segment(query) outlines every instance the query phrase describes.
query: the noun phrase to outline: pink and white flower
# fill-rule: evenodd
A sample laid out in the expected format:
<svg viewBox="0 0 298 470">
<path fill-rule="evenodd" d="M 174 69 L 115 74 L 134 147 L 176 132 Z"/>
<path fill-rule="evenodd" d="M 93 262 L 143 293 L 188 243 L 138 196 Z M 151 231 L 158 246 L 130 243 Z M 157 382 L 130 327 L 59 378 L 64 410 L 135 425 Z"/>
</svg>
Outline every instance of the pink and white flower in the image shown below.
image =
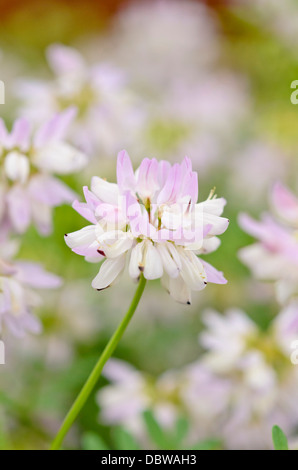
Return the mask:
<svg viewBox="0 0 298 470">
<path fill-rule="evenodd" d="M 46 54 L 49 66 L 53 73 L 53 78 L 49 80 L 22 80 L 16 84 L 16 93 L 22 101 L 20 113 L 36 123 L 48 118 L 54 113 L 63 111 L 69 107 L 74 106 L 77 110 L 77 114 L 69 129 L 69 139 L 90 156 L 99 151 L 109 156 L 119 148 L 119 141 L 127 144 L 133 141 L 135 133 L 142 122 L 143 111 L 141 106 L 127 86 L 127 80 L 122 71 L 107 63 L 88 64 L 77 49 L 59 44 L 52 44 L 47 50 Z"/>
<path fill-rule="evenodd" d="M 92 282 L 94 288 L 100 290 L 107 288 L 116 281 L 128 262 L 129 275 L 136 280 L 143 274 L 146 279 L 150 280 L 162 278 L 162 283 L 176 301 L 191 304 L 191 290 L 199 291 L 205 288 L 207 282 L 222 284 L 227 283 L 223 275 L 209 264 L 198 257 L 215 250 L 220 243 L 217 237 L 227 229 L 229 221 L 221 216 L 226 201 L 222 198 L 216 198 L 212 193 L 206 201 L 197 204 L 198 188 L 197 174 L 192 171 L 191 162 L 186 156 L 182 163 L 171 166 L 168 162 L 145 158 L 135 173 L 127 152 L 123 150 L 118 154 L 117 171 L 117 184 L 108 182 L 98 177 L 93 177 L 90 190 L 84 188 L 86 203 L 75 202 L 73 207 L 91 223 L 79 231 L 68 234 L 65 238 L 67 245 L 77 254 L 85 256 L 86 260 L 92 262 L 104 261 L 98 274 Z"/>
<path fill-rule="evenodd" d="M 24 233 L 33 220 L 42 234 L 48 234 L 51 229 L 51 208 L 74 199 L 74 193 L 68 187 L 53 175 L 65 175 L 82 169 L 85 165 L 87 160 L 84 154 L 80 152 L 63 140 L 67 128 L 76 113 L 72 108 L 55 116 L 41 125 L 37 131 L 33 132 L 27 119 L 19 119 L 15 121 L 11 133 L 7 130 L 4 122 L 0 119 L 0 165 L 1 169 L 0 184 L 0 216 L 1 226 L 7 226 L 17 233 Z"/>
<path fill-rule="evenodd" d="M 293 293 L 298 292 L 298 239 L 297 235 L 298 219 L 298 199 L 288 190 L 278 182 L 273 189 L 271 197 L 273 209 L 282 221 L 276 221 L 270 214 L 265 214 L 262 218 L 260 222 L 254 220 L 246 214 L 240 214 L 239 221 L 240 226 L 247 232 L 258 239 L 258 242 L 241 249 L 239 253 L 240 259 L 251 269 L 253 273 L 259 280 L 277 281 L 277 291 L 279 299 L 283 302 L 289 298 Z"/>
<path fill-rule="evenodd" d="M 111 359 L 104 369 L 104 375 L 111 383 L 100 390 L 97 395 L 97 401 L 101 409 L 100 417 L 103 422 L 112 425 L 119 424 L 124 425 L 139 438 L 145 441 L 146 436 L 143 419 L 143 412 L 149 409 L 151 409 L 159 423 L 169 429 L 174 425 L 181 411 L 178 401 L 179 391 L 179 383 L 182 387 L 178 371 L 169 371 L 155 379 L 139 371 L 130 365 L 121 360 Z"/>
<path fill-rule="evenodd" d="M 225 383 L 226 390 L 224 405 L 219 421 L 221 428 L 220 434 L 224 436 L 226 444 L 229 449 L 263 449 L 272 447 L 270 431 L 274 423 L 278 422 L 289 433 L 294 433 L 297 423 L 298 409 L 295 397 L 298 381 L 298 370 L 291 362 L 291 345 L 298 333 L 298 306 L 296 301 L 289 306 L 283 309 L 271 323 L 266 331 L 262 331 L 243 311 L 236 309 L 230 310 L 223 315 L 216 312 L 207 311 L 203 317 L 207 328 L 200 336 L 200 342 L 206 350 L 199 363 L 205 366 L 213 378 L 215 386 L 219 387 Z"/>
<path fill-rule="evenodd" d="M 8 250 L 5 249 L 6 244 L 2 244 L 1 248 L 0 269 L 0 334 L 6 328 L 14 335 L 19 337 L 23 336 L 26 332 L 39 333 L 41 328 L 39 320 L 33 315 L 32 310 L 42 304 L 40 296 L 35 291 L 35 289 L 50 289 L 59 287 L 61 284 L 61 279 L 57 276 L 44 270 L 40 264 L 24 261 L 9 261 L 6 256 L 12 250 L 8 244 Z M 7 254 L 4 257 L 3 253 Z"/>
</svg>

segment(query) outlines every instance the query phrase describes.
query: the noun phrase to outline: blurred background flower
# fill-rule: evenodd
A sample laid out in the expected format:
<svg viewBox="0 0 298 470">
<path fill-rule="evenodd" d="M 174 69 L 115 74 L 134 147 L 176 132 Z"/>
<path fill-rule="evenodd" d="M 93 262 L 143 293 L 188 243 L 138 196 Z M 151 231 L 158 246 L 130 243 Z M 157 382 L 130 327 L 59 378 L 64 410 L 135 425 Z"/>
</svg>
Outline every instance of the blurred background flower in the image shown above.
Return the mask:
<svg viewBox="0 0 298 470">
<path fill-rule="evenodd" d="M 0 256 L 4 261 L 0 277 L 14 276 L 5 263 L 16 264 L 14 243 L 20 244 L 18 258 L 41 264 L 64 280 L 61 289 L 42 293 L 42 304 L 33 308 L 43 329 L 39 336 L 28 335 L 19 341 L 5 334 L 6 364 L 0 366 L 0 449 L 46 448 L 58 425 L 121 317 L 134 291 L 132 283 L 123 277 L 116 291 L 94 292 L 89 285 L 98 268 L 71 253 L 64 243 L 63 235 L 81 229 L 84 223 L 71 207 L 71 194 L 83 201 L 82 186 L 88 185 L 92 175 L 115 182 L 115 157 L 121 148 L 127 148 L 136 169 L 144 157 L 180 161 L 187 154 L 199 176 L 199 199 L 206 200 L 211 186 L 228 201 L 224 215 L 231 220 L 229 230 L 223 235 L 221 248 L 207 257 L 211 264 L 223 267 L 229 283 L 224 287 L 213 285 L 193 297 L 190 308 L 171 302 L 158 281 L 152 281 L 146 290 L 140 307 L 116 354 L 65 443 L 69 448 L 115 448 L 148 446 L 154 448 L 270 448 L 271 425 L 276 423 L 283 427 L 293 442 L 297 441 L 297 367 L 290 361 L 292 340 L 297 339 L 297 278 L 296 274 L 298 170 L 297 149 L 298 111 L 290 100 L 297 62 L 295 40 L 298 6 L 290 1 L 153 0 L 149 1 L 110 0 L 105 2 L 2 0 L 0 4 L 1 20 L 0 43 L 0 80 L 4 81 L 6 103 L 0 106 L 1 116 L 10 134 L 14 122 L 21 116 L 31 122 L 33 134 L 55 112 L 76 109 L 76 114 L 65 135 L 65 142 L 88 155 L 88 164 L 61 171 L 62 153 L 49 154 L 30 172 L 30 180 L 38 177 L 55 178 L 56 187 L 51 184 L 52 209 L 50 216 L 45 207 L 37 213 L 54 227 L 48 238 L 41 237 L 29 218 L 22 235 L 8 239 L 7 188 L 26 185 L 29 177 L 21 142 L 13 149 L 0 144 Z M 240 248 L 244 254 L 246 267 L 237 256 Z M 259 251 L 252 256 L 256 237 Z M 279 263 L 271 265 L 278 254 Z M 264 211 L 271 214 L 262 219 Z"/>
</svg>

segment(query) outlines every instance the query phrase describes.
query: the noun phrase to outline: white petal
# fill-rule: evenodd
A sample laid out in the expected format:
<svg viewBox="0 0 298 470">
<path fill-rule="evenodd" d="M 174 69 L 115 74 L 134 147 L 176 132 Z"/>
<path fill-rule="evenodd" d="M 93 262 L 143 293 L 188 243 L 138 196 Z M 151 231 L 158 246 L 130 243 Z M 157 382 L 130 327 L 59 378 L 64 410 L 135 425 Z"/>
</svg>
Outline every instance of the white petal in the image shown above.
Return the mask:
<svg viewBox="0 0 298 470">
<path fill-rule="evenodd" d="M 133 279 L 137 279 L 140 275 L 142 268 L 143 251 L 145 242 L 143 241 L 144 242 L 137 243 L 135 247 L 132 249 L 131 254 L 129 265 L 129 274 Z M 141 270 L 140 268 L 141 265 Z"/>
<path fill-rule="evenodd" d="M 8 153 L 6 157 L 4 162 L 4 166 L 5 172 L 8 178 L 13 181 L 18 181 L 22 183 L 26 182 L 29 175 L 30 168 L 28 158 L 24 155 L 16 151 L 11 151 L 13 152 Z"/>
<path fill-rule="evenodd" d="M 93 177 L 91 181 L 91 191 L 103 202 L 109 203 L 118 206 L 119 204 L 119 192 L 118 185 L 114 183 L 110 183 L 98 177 Z"/>
<path fill-rule="evenodd" d="M 224 207 L 226 204 L 226 200 L 223 198 L 215 198 L 213 199 L 207 199 L 206 201 L 196 204 L 196 208 L 200 210 L 202 210 L 206 213 L 212 214 L 218 216 L 222 214 Z"/>
<path fill-rule="evenodd" d="M 145 247 L 145 254 L 143 262 L 144 264 L 144 277 L 149 280 L 157 279 L 161 277 L 163 273 L 163 267 L 162 263 L 161 258 L 156 247 L 150 242 L 148 242 Z"/>
<path fill-rule="evenodd" d="M 65 240 L 66 244 L 72 249 L 80 246 L 93 244 L 92 243 L 96 240 L 96 226 L 94 225 L 89 225 L 77 231 L 67 234 L 66 233 Z"/>
<path fill-rule="evenodd" d="M 191 305 L 191 292 L 189 288 L 180 275 L 176 278 L 170 278 L 167 274 L 164 274 L 161 281 L 163 285 L 169 293 L 174 300 L 180 303 Z"/>
<path fill-rule="evenodd" d="M 157 245 L 157 249 L 159 253 L 165 270 L 168 274 L 169 276 L 174 278 L 178 277 L 178 276 L 180 272 L 179 268 L 176 263 L 168 249 L 167 245 L 171 245 L 169 244 L 163 243 L 165 244 L 159 244 Z"/>
<path fill-rule="evenodd" d="M 193 252 L 186 251 L 182 251 L 181 254 L 182 267 L 181 274 L 182 278 L 192 291 L 193 290 L 198 291 L 204 289 L 207 282 L 205 271 L 203 265 L 197 257 Z"/>
<path fill-rule="evenodd" d="M 92 287 L 98 290 L 104 289 L 110 286 L 117 278 L 123 270 L 125 266 L 126 255 L 125 254 L 115 259 L 108 259 L 104 261 L 97 276 L 93 279 L 92 283 Z"/>
<path fill-rule="evenodd" d="M 106 232 L 97 238 L 100 248 L 105 254 L 109 258 L 115 258 L 119 256 L 130 249 L 133 243 L 133 240 L 130 232 L 125 232 L 118 230 L 114 231 Z"/>
<path fill-rule="evenodd" d="M 68 144 L 60 142 L 52 142 L 38 149 L 35 149 L 34 157 L 34 161 L 37 166 L 43 170 L 59 174 L 66 174 L 78 171 L 84 167 L 87 163 L 87 158 L 84 154 Z"/>
</svg>

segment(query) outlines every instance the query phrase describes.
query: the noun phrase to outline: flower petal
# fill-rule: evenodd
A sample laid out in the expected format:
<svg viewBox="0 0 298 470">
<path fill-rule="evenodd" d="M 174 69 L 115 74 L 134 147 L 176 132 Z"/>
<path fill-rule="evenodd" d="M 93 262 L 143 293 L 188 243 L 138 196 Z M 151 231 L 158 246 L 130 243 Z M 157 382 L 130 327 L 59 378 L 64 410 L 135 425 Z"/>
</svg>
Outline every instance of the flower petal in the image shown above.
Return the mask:
<svg viewBox="0 0 298 470">
<path fill-rule="evenodd" d="M 123 270 L 125 266 L 126 255 L 125 254 L 115 259 L 108 259 L 103 262 L 99 271 L 98 275 L 94 278 L 92 282 L 92 286 L 94 289 L 101 290 L 106 288 L 112 285 L 118 277 Z"/>
</svg>

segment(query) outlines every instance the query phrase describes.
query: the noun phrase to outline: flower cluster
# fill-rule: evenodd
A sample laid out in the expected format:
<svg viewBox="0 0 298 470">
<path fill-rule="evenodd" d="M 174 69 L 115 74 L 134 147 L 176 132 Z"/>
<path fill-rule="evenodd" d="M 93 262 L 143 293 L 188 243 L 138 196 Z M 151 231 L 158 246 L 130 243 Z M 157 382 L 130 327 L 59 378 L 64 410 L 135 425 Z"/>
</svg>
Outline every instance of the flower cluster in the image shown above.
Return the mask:
<svg viewBox="0 0 298 470">
<path fill-rule="evenodd" d="M 69 129 L 68 135 L 73 143 L 90 155 L 95 155 L 97 151 L 109 156 L 119 149 L 119 145 L 127 144 L 133 140 L 136 131 L 142 123 L 143 110 L 140 102 L 127 87 L 127 80 L 122 71 L 107 63 L 98 63 L 89 66 L 82 55 L 76 49 L 60 44 L 52 44 L 47 51 L 47 58 L 49 66 L 53 73 L 53 78 L 49 80 L 20 80 L 16 85 L 16 93 L 22 101 L 20 113 L 34 122 L 47 119 L 55 113 L 61 112 L 70 107 L 76 107 L 77 115 Z"/>
<path fill-rule="evenodd" d="M 66 235 L 65 240 L 68 246 L 77 254 L 85 256 L 87 261 L 96 262 L 103 261 L 99 272 L 91 284 L 95 289 L 102 290 L 114 283 L 122 272 L 128 260 L 129 276 L 136 280 L 142 275 L 149 280 L 162 278 L 162 283 L 177 302 L 191 304 L 191 290 L 200 291 L 210 282 L 221 284 L 227 282 L 222 274 L 204 260 L 198 257 L 215 250 L 220 242 L 217 236 L 223 233 L 227 228 L 229 221 L 221 216 L 225 203 L 224 198 L 218 198 L 212 193 L 206 201 L 197 204 L 198 188 L 197 174 L 193 172 L 190 160 L 186 156 L 181 164 L 171 166 L 168 162 L 145 158 L 135 173 L 126 150 L 118 154 L 117 171 L 117 184 L 108 182 L 98 177 L 92 179 L 91 190 L 84 188 L 86 203 L 74 202 L 74 208 L 92 224 L 82 229 Z"/>
<path fill-rule="evenodd" d="M 275 218 L 268 214 L 265 214 L 260 222 L 254 220 L 245 214 L 241 214 L 239 218 L 240 226 L 247 232 L 258 239 L 258 242 L 250 246 L 241 249 L 239 254 L 240 258 L 252 271 L 255 276 L 261 280 L 266 280 L 277 281 L 278 296 L 281 301 L 287 300 L 294 294 L 298 293 L 298 239 L 297 235 L 298 225 L 298 198 L 280 183 L 276 183 L 272 191 L 271 200 L 273 209 L 278 219 Z"/>
<path fill-rule="evenodd" d="M 0 118 L 0 324 L 1 334 L 4 329 L 9 329 L 15 336 L 20 336 L 29 331 L 37 333 L 40 329 L 40 322 L 33 315 L 33 310 L 42 302 L 35 292 L 34 288 L 55 288 L 61 285 L 61 279 L 55 275 L 47 272 L 38 264 L 25 261 L 16 260 L 18 242 L 16 237 L 24 234 L 33 223 L 42 235 L 49 235 L 52 229 L 52 208 L 71 201 L 75 198 L 75 193 L 63 182 L 56 177 L 60 175 L 67 175 L 82 169 L 87 164 L 87 157 L 66 141 L 65 136 L 68 128 L 77 113 L 73 107 L 53 116 L 35 128 L 29 118 L 20 118 L 15 121 L 10 132 L 7 128 L 4 121 Z"/>
<path fill-rule="evenodd" d="M 11 132 L 7 131 L 4 122 L 0 119 L 0 167 L 1 171 L 0 180 L 0 217 L 1 229 L 24 234 L 32 220 L 42 234 L 47 235 L 51 230 L 51 208 L 73 200 L 75 194 L 63 183 L 53 175 L 65 175 L 82 169 L 86 163 L 86 156 L 63 140 L 66 130 L 75 114 L 74 109 L 70 109 L 53 117 L 40 126 L 37 130 L 33 131 L 28 120 L 22 118 L 15 121 Z"/>
<path fill-rule="evenodd" d="M 10 260 L 17 248 L 15 244 L 2 242 L 0 249 L 0 334 L 2 334 L 3 328 L 7 328 L 10 332 L 16 336 L 23 336 L 26 331 L 34 333 L 39 333 L 41 326 L 39 321 L 32 313 L 32 309 L 40 305 L 42 299 L 36 294 L 35 289 L 47 289 L 56 288 L 61 285 L 61 278 L 44 270 L 40 264 L 21 260 L 13 262 Z"/>
<path fill-rule="evenodd" d="M 155 379 L 134 369 L 120 361 L 112 361 L 105 369 L 105 374 L 112 384 L 103 388 L 97 395 L 100 408 L 100 417 L 106 424 L 121 424 L 147 443 L 149 439 L 145 431 L 142 415 L 145 410 L 151 409 L 161 426 L 171 429 L 179 416 L 186 415 L 191 426 L 189 439 L 194 442 L 199 438 L 222 437 L 226 449 L 258 449 L 271 448 L 271 428 L 277 421 L 289 435 L 294 434 L 298 413 L 295 393 L 298 383 L 298 370 L 290 363 L 291 344 L 298 332 L 298 305 L 296 301 L 283 310 L 271 323 L 267 331 L 262 331 L 242 310 L 232 309 L 223 315 L 212 311 L 205 311 L 204 320 L 206 328 L 200 336 L 200 343 L 205 349 L 205 353 L 196 361 L 178 370 L 172 370 Z"/>
</svg>

